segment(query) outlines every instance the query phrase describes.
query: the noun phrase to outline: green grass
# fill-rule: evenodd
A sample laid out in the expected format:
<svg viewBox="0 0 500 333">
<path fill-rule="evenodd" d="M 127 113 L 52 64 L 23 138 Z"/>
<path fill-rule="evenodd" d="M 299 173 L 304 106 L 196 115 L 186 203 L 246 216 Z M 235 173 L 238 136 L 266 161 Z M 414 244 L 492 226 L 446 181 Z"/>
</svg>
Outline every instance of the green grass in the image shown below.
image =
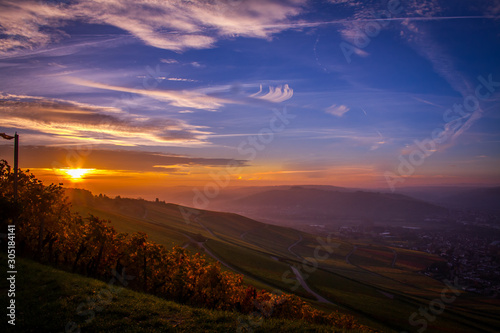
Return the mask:
<svg viewBox="0 0 500 333">
<path fill-rule="evenodd" d="M 245 235 L 245 239 L 254 244 L 266 250 L 274 255 L 296 258 L 286 249 L 300 239 L 300 233 L 292 229 L 270 225 L 266 225 L 265 227 L 252 230 Z"/>
<path fill-rule="evenodd" d="M 253 277 L 257 277 L 274 287 L 290 293 L 293 292 L 290 288 L 295 284 L 287 284 L 282 277 L 288 270 L 290 273 L 288 277 L 294 277 L 288 264 L 273 259 L 268 255 L 263 254 L 250 249 L 241 247 L 237 248 L 219 241 L 210 240 L 206 245 L 218 256 L 225 259 L 227 263 L 239 270 L 246 275 Z M 301 286 L 294 292 L 300 296 L 311 297 Z"/>
<path fill-rule="evenodd" d="M 105 282 L 69 273 L 25 259 L 17 258 L 16 303 L 16 326 L 7 328 L 7 332 L 63 332 L 67 329 L 80 327 L 83 332 L 234 332 L 245 325 L 255 332 L 333 332 L 332 327 L 309 324 L 303 321 L 280 320 L 274 319 L 260 320 L 235 312 L 209 310 L 182 305 L 153 296 L 132 291 L 124 288 L 117 282 L 112 286 Z M 0 286 L 4 293 L 7 288 L 7 279 L 2 279 Z M 6 262 L 6 255 L 1 253 L 2 263 Z"/>
<path fill-rule="evenodd" d="M 396 328 L 400 330 L 412 331 L 416 330 L 409 325 L 409 316 L 421 308 L 428 308 L 430 302 L 441 297 L 441 292 L 445 286 L 441 284 L 441 289 L 437 292 L 432 290 L 411 288 L 388 279 L 367 273 L 361 278 L 352 272 L 354 274 L 338 274 L 320 269 L 310 275 L 307 282 L 323 295 L 344 308 L 352 310 L 370 319 L 375 323 L 388 323 L 384 331 Z M 429 324 L 428 332 L 441 331 L 449 328 L 454 332 L 496 332 L 495 327 L 499 327 L 500 321 L 494 314 L 498 309 L 498 300 L 495 305 L 482 303 L 478 304 L 484 306 L 483 311 L 476 307 L 479 297 L 472 297 L 466 292 L 452 303 L 448 305 L 445 312 L 436 317 L 435 321 Z M 372 281 L 364 278 L 371 275 Z M 433 279 L 433 283 L 439 283 Z"/>
<path fill-rule="evenodd" d="M 173 229 L 165 228 L 164 226 L 143 221 L 139 218 L 135 218 L 109 210 L 104 209 L 83 207 L 78 210 L 83 216 L 90 214 L 97 216 L 100 218 L 110 220 L 117 231 L 130 234 L 138 231 L 142 231 L 148 234 L 148 235 L 151 240 L 169 247 L 176 245 L 180 245 L 189 240 Z"/>
<path fill-rule="evenodd" d="M 149 234 L 150 239 L 170 247 L 173 243 L 181 245 L 186 243 L 187 239 L 182 233 L 207 239 L 205 245 L 219 258 L 245 274 L 245 281 L 259 289 L 273 290 L 270 285 L 286 291 L 289 286 L 283 278 L 283 273 L 288 270 L 290 264 L 303 265 L 302 257 L 314 261 L 315 251 L 320 244 L 317 236 L 285 227 L 271 226 L 234 214 L 206 211 L 199 211 L 197 218 L 208 230 L 202 227 L 193 219 L 186 221 L 181 214 L 178 206 L 137 200 L 127 200 L 120 204 L 110 201 L 89 206 L 81 205 L 77 208 L 82 212 L 93 210 L 97 216 L 111 219 L 117 230 L 126 232 L 143 231 Z M 424 267 L 442 259 L 436 256 L 421 252 L 388 247 L 358 240 L 353 244 L 345 240 L 335 239 L 331 242 L 340 244 L 328 257 L 317 261 L 319 268 L 305 279 L 310 287 L 335 303 L 339 307 L 312 302 L 315 307 L 330 311 L 336 309 L 356 315 L 361 323 L 386 331 L 397 330 L 417 331 L 415 327 L 408 326 L 408 317 L 421 307 L 427 307 L 430 301 L 439 297 L 445 286 L 440 282 L 418 273 Z M 457 332 L 479 331 L 492 332 L 500 325 L 498 315 L 500 300 L 494 300 L 463 292 L 445 311 L 427 332 L 448 326 Z M 352 251 L 355 244 L 358 248 L 350 258 L 353 265 L 346 262 L 346 255 Z M 300 296 L 311 298 L 301 286 L 296 292 Z M 288 247 L 301 238 L 303 239 L 291 249 L 300 259 L 288 251 Z M 392 268 L 393 250 L 398 254 L 396 263 Z M 188 249 L 198 252 L 203 251 L 190 245 Z M 320 251 L 321 256 L 327 252 Z"/>
</svg>

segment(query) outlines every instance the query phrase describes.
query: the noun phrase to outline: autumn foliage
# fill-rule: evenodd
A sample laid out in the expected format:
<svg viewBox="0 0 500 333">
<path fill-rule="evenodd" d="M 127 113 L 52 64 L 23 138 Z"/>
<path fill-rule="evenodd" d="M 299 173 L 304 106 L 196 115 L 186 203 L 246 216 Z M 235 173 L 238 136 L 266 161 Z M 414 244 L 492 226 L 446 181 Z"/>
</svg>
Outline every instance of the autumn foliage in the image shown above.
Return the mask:
<svg viewBox="0 0 500 333">
<path fill-rule="evenodd" d="M 170 249 L 149 240 L 147 234 L 138 231 L 130 235 L 116 231 L 110 222 L 91 215 L 85 218 L 71 212 L 69 203 L 65 197 L 64 189 L 53 184 L 46 186 L 31 173 L 20 171 L 18 180 L 19 198 L 17 204 L 13 200 L 13 171 L 4 159 L 0 163 L 0 202 L 2 231 L 8 225 L 15 222 L 17 230 L 16 237 L 20 254 L 78 273 L 107 280 L 114 271 L 134 278 L 129 281 L 129 287 L 182 303 L 213 309 L 236 311 L 243 313 L 257 313 L 266 318 L 302 319 L 312 323 L 325 324 L 343 328 L 362 328 L 353 317 L 334 312 L 329 314 L 316 310 L 295 295 L 283 294 L 278 295 L 265 291 L 258 291 L 253 287 L 243 284 L 243 277 L 234 273 L 222 271 L 219 263 L 209 263 L 202 254 L 192 254 L 180 246 Z"/>
</svg>

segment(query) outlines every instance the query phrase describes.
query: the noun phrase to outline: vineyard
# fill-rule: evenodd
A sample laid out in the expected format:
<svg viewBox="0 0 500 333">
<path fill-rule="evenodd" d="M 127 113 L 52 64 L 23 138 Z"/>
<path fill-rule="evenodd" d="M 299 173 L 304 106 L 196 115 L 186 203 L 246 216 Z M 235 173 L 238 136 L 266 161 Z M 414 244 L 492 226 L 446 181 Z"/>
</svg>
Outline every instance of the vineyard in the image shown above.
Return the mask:
<svg viewBox="0 0 500 333">
<path fill-rule="evenodd" d="M 65 197 L 63 188 L 53 184 L 46 186 L 31 173 L 20 171 L 18 177 L 19 199 L 14 203 L 13 182 L 13 171 L 6 161 L 0 161 L 0 207 L 4 213 L 1 217 L 2 228 L 15 221 L 17 229 L 18 254 L 69 271 L 90 277 L 106 280 L 114 275 L 134 277 L 128 283 L 127 287 L 181 303 L 210 309 L 236 311 L 245 314 L 256 313 L 265 318 L 298 319 L 314 324 L 325 324 L 347 329 L 364 329 L 353 317 L 337 312 L 327 313 L 316 309 L 295 295 L 258 290 L 243 283 L 243 276 L 222 270 L 218 262 L 209 262 L 203 255 L 191 253 L 185 249 L 177 246 L 170 249 L 149 239 L 147 233 L 137 232 L 130 234 L 117 232 L 110 222 L 93 215 L 85 217 L 71 211 L 71 206 Z"/>
</svg>

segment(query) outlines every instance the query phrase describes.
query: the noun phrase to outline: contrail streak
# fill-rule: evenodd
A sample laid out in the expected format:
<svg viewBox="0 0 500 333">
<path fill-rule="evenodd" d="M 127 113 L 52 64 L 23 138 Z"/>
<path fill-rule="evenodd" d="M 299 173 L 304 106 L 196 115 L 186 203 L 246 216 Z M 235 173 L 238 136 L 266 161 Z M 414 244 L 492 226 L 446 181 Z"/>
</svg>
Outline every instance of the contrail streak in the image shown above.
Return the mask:
<svg viewBox="0 0 500 333">
<path fill-rule="evenodd" d="M 315 27 L 323 25 L 343 24 L 347 23 L 360 22 L 389 21 L 403 21 L 407 20 L 414 21 L 427 21 L 450 20 L 477 19 L 500 19 L 500 16 L 486 16 L 484 15 L 480 16 L 453 16 L 431 17 L 402 17 L 380 18 L 352 19 L 342 19 L 329 21 L 315 22 L 304 22 L 283 24 L 267 25 L 263 25 L 270 28 L 274 27 L 278 28 L 289 27 Z"/>
</svg>

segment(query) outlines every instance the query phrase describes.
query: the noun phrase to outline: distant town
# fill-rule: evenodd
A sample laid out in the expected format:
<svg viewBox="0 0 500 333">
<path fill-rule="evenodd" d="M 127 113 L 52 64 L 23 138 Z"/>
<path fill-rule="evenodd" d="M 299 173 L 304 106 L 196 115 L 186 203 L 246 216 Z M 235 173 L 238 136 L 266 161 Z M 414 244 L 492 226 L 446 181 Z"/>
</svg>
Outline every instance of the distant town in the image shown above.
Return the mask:
<svg viewBox="0 0 500 333">
<path fill-rule="evenodd" d="M 440 256 L 445 260 L 442 264 L 434 264 L 421 273 L 439 280 L 449 280 L 460 286 L 465 290 L 486 296 L 497 297 L 500 293 L 500 215 L 496 213 L 490 213 L 479 211 L 458 211 L 450 217 L 440 219 L 436 218 L 425 220 L 425 227 L 413 226 L 375 226 L 366 224 L 342 226 L 338 229 L 338 233 L 342 238 L 351 239 L 369 239 L 390 246 L 426 252 Z M 434 224 L 436 228 L 428 227 L 430 223 Z M 447 229 L 442 228 L 445 224 Z M 316 228 L 321 227 L 314 224 Z"/>
</svg>

